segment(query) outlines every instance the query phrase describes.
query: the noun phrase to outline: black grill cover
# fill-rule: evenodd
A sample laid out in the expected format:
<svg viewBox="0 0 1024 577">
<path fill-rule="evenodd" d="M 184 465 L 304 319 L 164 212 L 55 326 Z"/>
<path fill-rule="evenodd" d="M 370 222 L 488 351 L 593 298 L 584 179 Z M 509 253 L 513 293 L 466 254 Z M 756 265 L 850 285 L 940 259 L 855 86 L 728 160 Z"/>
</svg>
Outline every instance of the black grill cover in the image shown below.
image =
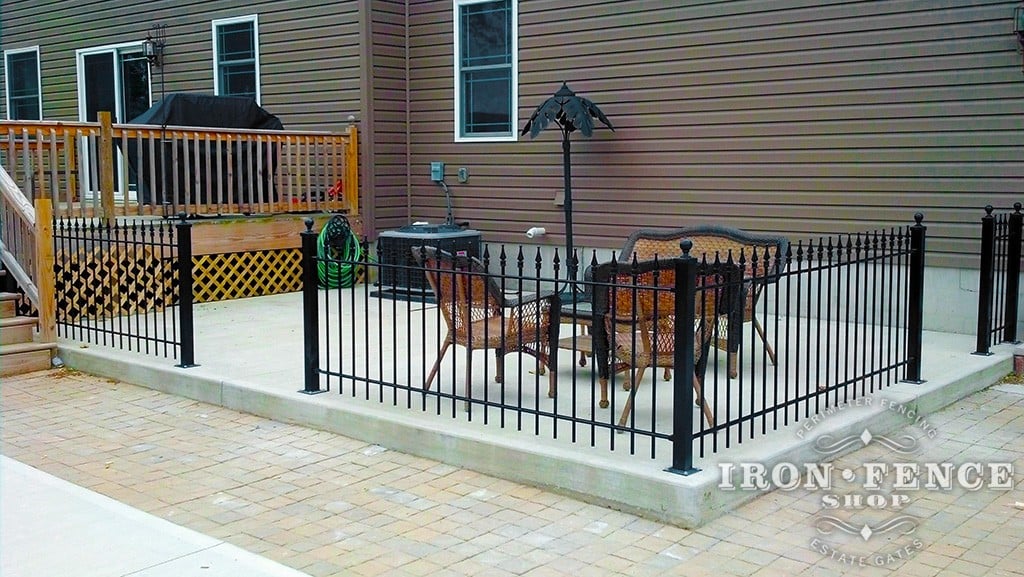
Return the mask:
<svg viewBox="0 0 1024 577">
<path fill-rule="evenodd" d="M 278 118 L 261 107 L 251 97 L 223 96 L 183 93 L 175 93 L 167 96 L 140 115 L 130 120 L 130 124 L 169 126 L 282 130 L 283 126 Z M 150 153 L 148 145 L 144 143 L 141 158 L 134 142 L 127 145 L 127 157 L 143 203 L 169 204 L 174 196 L 174 178 L 178 181 L 179 195 L 184 196 L 186 185 L 194 183 L 194 176 L 185 174 L 185 154 L 189 157 L 188 165 L 193 173 L 198 170 L 200 174 L 199 190 L 192 189 L 189 202 L 203 201 L 215 202 L 218 188 L 215 182 L 211 194 L 207 194 L 206 168 L 207 146 L 203 140 L 199 144 L 199 154 L 197 159 L 194 148 L 177 142 L 178 164 L 173 166 L 172 142 L 168 140 L 156 146 L 154 163 L 156 190 L 150 191 Z M 224 161 L 219 175 L 216 170 L 216 150 L 210 150 L 209 155 L 213 160 L 211 178 L 223 181 L 223 202 L 250 202 L 258 191 L 255 187 L 255 178 L 250 177 L 250 171 L 256 171 L 255 146 L 245 143 L 232 143 L 235 182 L 232 196 L 227 195 L 228 185 L 227 144 L 221 144 Z M 277 150 L 272 150 L 272 165 L 264 170 L 264 191 L 269 191 L 271 200 L 277 200 L 273 186 L 273 176 L 276 168 Z"/>
</svg>

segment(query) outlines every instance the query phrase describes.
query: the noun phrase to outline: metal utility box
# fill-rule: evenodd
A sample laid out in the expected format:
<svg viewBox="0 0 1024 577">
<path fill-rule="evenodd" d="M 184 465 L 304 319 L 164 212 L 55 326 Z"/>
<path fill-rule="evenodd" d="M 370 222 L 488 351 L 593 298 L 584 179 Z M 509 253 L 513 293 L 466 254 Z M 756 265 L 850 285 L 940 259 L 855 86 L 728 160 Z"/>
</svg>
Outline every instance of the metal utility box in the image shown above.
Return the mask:
<svg viewBox="0 0 1024 577">
<path fill-rule="evenodd" d="M 428 293 L 430 288 L 425 276 L 413 257 L 412 248 L 419 246 L 432 246 L 452 254 L 463 252 L 469 256 L 480 258 L 482 237 L 479 231 L 462 228 L 456 225 L 442 224 L 444 225 L 409 225 L 394 231 L 386 231 L 379 234 L 377 242 L 377 253 L 380 266 L 379 286 L 382 291 L 398 288 Z"/>
</svg>

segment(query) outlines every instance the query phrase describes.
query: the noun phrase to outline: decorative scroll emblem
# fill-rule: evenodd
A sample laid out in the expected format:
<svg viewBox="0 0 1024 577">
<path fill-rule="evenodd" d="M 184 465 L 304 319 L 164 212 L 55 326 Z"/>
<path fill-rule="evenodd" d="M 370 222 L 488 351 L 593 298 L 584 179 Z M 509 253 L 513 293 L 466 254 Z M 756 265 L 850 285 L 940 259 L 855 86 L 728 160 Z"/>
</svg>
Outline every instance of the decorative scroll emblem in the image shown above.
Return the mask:
<svg viewBox="0 0 1024 577">
<path fill-rule="evenodd" d="M 906 515 L 902 515 L 889 520 L 875 527 L 865 524 L 860 528 L 836 517 L 830 516 L 823 516 L 818 518 L 815 525 L 818 532 L 824 535 L 828 535 L 837 530 L 853 535 L 859 535 L 867 542 L 873 535 L 879 535 L 898 530 L 900 535 L 908 535 L 914 532 L 918 526 L 918 518 Z"/>
<path fill-rule="evenodd" d="M 826 434 L 815 439 L 814 446 L 815 450 L 825 455 L 832 455 L 843 451 L 855 445 L 859 444 L 866 446 L 874 441 L 893 451 L 902 454 L 909 454 L 915 452 L 919 446 L 916 438 L 910 435 L 903 435 L 895 439 L 880 435 L 876 436 L 871 434 L 866 428 L 860 435 L 853 435 L 833 441 L 833 436 Z"/>
</svg>

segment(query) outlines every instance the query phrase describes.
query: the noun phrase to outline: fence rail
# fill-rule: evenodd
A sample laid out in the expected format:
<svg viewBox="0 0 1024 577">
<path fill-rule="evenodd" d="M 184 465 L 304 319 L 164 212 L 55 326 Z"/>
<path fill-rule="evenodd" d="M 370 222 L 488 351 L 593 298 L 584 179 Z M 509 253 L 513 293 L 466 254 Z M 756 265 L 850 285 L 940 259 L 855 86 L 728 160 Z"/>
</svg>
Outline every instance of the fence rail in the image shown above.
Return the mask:
<svg viewBox="0 0 1024 577">
<path fill-rule="evenodd" d="M 58 334 L 64 338 L 159 356 L 179 359 L 181 367 L 194 366 L 194 337 L 192 323 L 191 277 L 191 225 L 183 217 L 178 223 L 154 218 L 146 220 L 58 219 L 54 221 L 56 317 Z"/>
<path fill-rule="evenodd" d="M 358 215 L 358 146 L 356 125 L 349 126 L 344 134 L 335 133 L 111 124 L 107 113 L 100 113 L 99 123 L 0 121 L 0 163 L 30 198 L 49 197 L 57 215 L 77 218 L 151 215 L 172 216 L 184 211 L 189 214 L 259 214 L 316 211 L 340 211 Z"/>
<path fill-rule="evenodd" d="M 530 331 L 506 332 L 510 322 L 541 328 L 546 313 L 524 320 L 510 303 L 471 323 L 489 349 L 469 365 L 463 347 L 440 363 L 439 378 L 431 380 L 433 362 L 444 350 L 455 309 L 434 294 L 400 286 L 318 289 L 317 266 L 368 266 L 370 278 L 399 280 L 425 271 L 403 263 L 359 263 L 317 255 L 314 230 L 304 233 L 305 393 L 329 391 L 431 413 L 447 419 L 461 419 L 652 457 L 671 451 L 671 471 L 692 471 L 694 457 L 714 453 L 882 389 L 901 379 L 920 383 L 925 231 L 922 215 L 915 215 L 916 224 L 902 228 L 799 242 L 782 254 L 756 255 L 752 264 L 730 254 L 670 255 L 660 265 L 670 282 L 639 281 L 655 264 L 618 264 L 612 279 L 562 280 L 558 257 L 546 264 L 540 252 L 484 246 L 479 269 L 460 265 L 426 272 L 461 279 L 463 300 L 490 294 L 496 302 L 519 303 L 541 295 L 558 294 L 557 350 L 550 352 L 558 388 L 551 397 L 545 367 L 532 357 L 503 354 L 522 347 Z M 737 304 L 743 294 L 759 286 L 761 297 L 754 322 L 736 323 L 734 312 L 717 312 L 719 321 L 705 325 L 673 322 L 675 318 L 699 318 L 709 299 Z M 642 303 L 660 303 L 661 312 L 646 330 L 601 330 L 631 302 L 630 315 L 635 322 Z M 668 330 L 674 347 L 672 362 L 654 361 L 644 342 L 660 342 Z M 738 280 L 707 282 L 707 271 L 722 266 L 754 271 Z M 641 378 L 603 368 L 639 367 L 669 365 L 671 373 L 651 368 Z M 756 263 L 761 258 L 783 262 L 781 272 Z M 738 357 L 739 375 L 730 379 L 728 356 Z M 609 291 L 623 293 L 603 300 L 596 296 Z M 608 396 L 600 385 L 608 378 Z"/>
<path fill-rule="evenodd" d="M 1024 216 L 1021 203 L 1015 203 L 1013 212 L 1001 212 L 995 215 L 993 206 L 985 206 L 986 215 L 982 218 L 981 253 L 978 299 L 977 341 L 975 354 L 988 355 L 990 346 L 999 342 L 1017 342 L 1017 333 L 1019 280 L 1021 269 L 1022 231 L 1024 227 Z"/>
</svg>

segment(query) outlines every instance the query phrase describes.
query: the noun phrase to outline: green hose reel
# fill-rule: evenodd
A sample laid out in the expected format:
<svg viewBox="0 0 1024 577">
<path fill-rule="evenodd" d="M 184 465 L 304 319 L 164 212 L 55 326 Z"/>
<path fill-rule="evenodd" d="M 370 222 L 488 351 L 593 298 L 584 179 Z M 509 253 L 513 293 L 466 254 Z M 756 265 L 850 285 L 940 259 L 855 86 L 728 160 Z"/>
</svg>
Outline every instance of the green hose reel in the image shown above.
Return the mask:
<svg viewBox="0 0 1024 577">
<path fill-rule="evenodd" d="M 357 264 L 363 258 L 363 248 L 359 240 L 352 231 L 348 219 L 343 215 L 333 215 L 319 233 L 317 241 L 317 251 L 318 283 L 320 288 L 347 288 L 353 286 L 361 274 L 361 266 Z"/>
</svg>

